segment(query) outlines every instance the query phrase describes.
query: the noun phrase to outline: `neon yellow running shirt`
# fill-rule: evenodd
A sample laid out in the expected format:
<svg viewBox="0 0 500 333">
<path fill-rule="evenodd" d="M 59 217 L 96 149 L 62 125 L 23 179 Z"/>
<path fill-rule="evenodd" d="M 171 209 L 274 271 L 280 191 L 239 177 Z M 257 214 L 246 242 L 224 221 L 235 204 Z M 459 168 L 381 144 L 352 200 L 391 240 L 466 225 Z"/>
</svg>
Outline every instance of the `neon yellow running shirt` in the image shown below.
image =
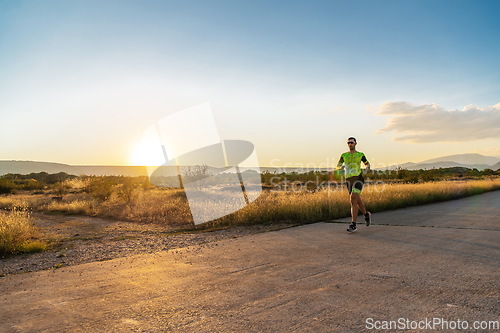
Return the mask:
<svg viewBox="0 0 500 333">
<path fill-rule="evenodd" d="M 340 168 L 344 163 L 345 167 L 345 178 L 347 178 L 355 176 L 359 176 L 361 173 L 361 165 L 360 167 L 361 162 L 367 163 L 366 156 L 361 152 L 356 152 L 352 154 L 349 152 L 347 152 L 342 154 L 338 163 L 337 167 Z"/>
</svg>

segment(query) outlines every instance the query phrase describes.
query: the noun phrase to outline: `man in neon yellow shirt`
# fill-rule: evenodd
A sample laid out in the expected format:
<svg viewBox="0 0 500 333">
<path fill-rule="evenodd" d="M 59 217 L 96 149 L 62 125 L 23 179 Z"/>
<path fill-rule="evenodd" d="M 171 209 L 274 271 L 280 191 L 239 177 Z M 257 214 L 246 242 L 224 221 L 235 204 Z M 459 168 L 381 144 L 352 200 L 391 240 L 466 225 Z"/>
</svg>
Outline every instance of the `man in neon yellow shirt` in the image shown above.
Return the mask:
<svg viewBox="0 0 500 333">
<path fill-rule="evenodd" d="M 356 226 L 356 222 L 358 214 L 358 208 L 364 214 L 366 226 L 369 226 L 371 222 L 371 213 L 367 211 L 365 205 L 362 200 L 360 195 L 364 184 L 364 180 L 360 166 L 361 162 L 365 163 L 368 172 L 370 169 L 370 164 L 363 153 L 356 151 L 355 147 L 357 143 L 355 137 L 350 137 L 347 141 L 349 151 L 342 154 L 338 163 L 337 168 L 344 168 L 346 183 L 350 197 L 351 211 L 352 221 L 347 230 L 350 232 L 354 232 L 357 230 Z"/>
</svg>

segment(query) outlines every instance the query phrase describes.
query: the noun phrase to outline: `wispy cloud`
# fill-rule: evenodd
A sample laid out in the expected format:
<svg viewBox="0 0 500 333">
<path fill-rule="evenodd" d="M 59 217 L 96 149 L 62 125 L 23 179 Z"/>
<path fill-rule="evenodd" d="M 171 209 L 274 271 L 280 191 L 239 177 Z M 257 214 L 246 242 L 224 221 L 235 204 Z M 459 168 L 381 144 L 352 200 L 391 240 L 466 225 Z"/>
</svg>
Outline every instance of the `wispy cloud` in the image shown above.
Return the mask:
<svg viewBox="0 0 500 333">
<path fill-rule="evenodd" d="M 436 104 L 419 105 L 415 105 L 405 102 L 387 102 L 380 106 L 378 114 L 391 116 L 386 127 L 378 131 L 379 133 L 386 132 L 392 132 L 397 133 L 393 140 L 414 143 L 421 143 L 441 141 L 455 142 L 460 141 L 469 141 L 490 138 L 500 138 L 500 103 L 495 105 L 481 108 L 473 105 L 466 106 L 461 110 L 448 110 Z"/>
</svg>

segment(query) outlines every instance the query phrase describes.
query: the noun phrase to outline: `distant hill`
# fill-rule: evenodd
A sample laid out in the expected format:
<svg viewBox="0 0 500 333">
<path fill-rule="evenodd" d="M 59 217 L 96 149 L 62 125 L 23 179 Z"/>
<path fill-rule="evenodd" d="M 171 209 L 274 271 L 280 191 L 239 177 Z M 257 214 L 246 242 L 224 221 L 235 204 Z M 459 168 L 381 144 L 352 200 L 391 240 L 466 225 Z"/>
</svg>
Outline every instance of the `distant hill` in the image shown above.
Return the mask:
<svg viewBox="0 0 500 333">
<path fill-rule="evenodd" d="M 75 175 L 92 175 L 101 176 L 112 175 L 135 176 L 146 176 L 147 172 L 146 168 L 142 166 L 76 166 L 58 163 L 27 161 L 0 161 L 0 175 L 11 173 L 27 174 L 40 172 L 55 173 L 63 172 Z M 310 171 L 316 171 L 317 169 L 311 168 L 289 167 L 278 168 L 276 167 L 249 168 L 257 170 L 261 172 L 267 171 L 272 173 L 274 172 L 279 173 L 284 172 L 289 173 L 293 172 L 304 173 Z M 216 168 L 210 168 L 208 169 L 214 172 L 221 172 Z"/>
<path fill-rule="evenodd" d="M 0 161 L 0 175 L 11 173 L 27 174 L 40 172 L 55 173 L 63 172 L 75 175 L 86 175 L 105 176 L 109 175 L 138 176 L 146 176 L 147 172 L 146 168 L 142 166 L 92 166 L 88 165 L 82 166 L 76 166 L 58 163 L 27 161 Z M 441 168 L 458 167 L 475 168 L 479 170 L 483 170 L 487 168 L 494 170 L 500 169 L 500 158 L 491 156 L 486 156 L 479 154 L 457 154 L 426 160 L 419 163 L 415 163 L 409 162 L 398 165 L 392 165 L 380 170 L 392 169 L 399 167 L 411 170 Z M 310 168 L 288 167 L 279 168 L 277 167 L 259 167 L 260 172 L 266 171 L 271 173 L 292 172 L 304 173 L 310 171 L 318 171 L 318 169 Z"/>
<path fill-rule="evenodd" d="M 427 160 L 417 163 L 408 162 L 398 165 L 392 165 L 382 170 L 396 168 L 394 167 L 399 167 L 411 170 L 457 167 L 466 167 L 466 168 L 482 170 L 489 168 L 495 170 L 493 165 L 500 163 L 500 159 L 498 157 L 486 156 L 479 154 L 472 153 L 470 154 L 466 154 L 450 155 Z"/>
<path fill-rule="evenodd" d="M 45 162 L 25 161 L 0 161 L 0 175 L 11 173 L 27 174 L 40 172 L 55 173 L 63 172 L 75 175 L 86 175 L 105 176 L 109 175 L 138 176 L 143 176 L 147 175 L 146 168 L 141 166 L 74 166 L 65 164 Z"/>
<path fill-rule="evenodd" d="M 438 168 L 464 167 L 468 168 L 473 169 L 483 170 L 487 168 L 490 168 L 490 166 L 485 164 L 463 164 L 454 162 L 444 161 L 443 162 L 425 163 L 421 163 L 415 164 L 413 162 L 410 166 L 406 167 L 403 165 L 400 166 L 409 170 L 429 169 Z"/>
<path fill-rule="evenodd" d="M 499 170 L 500 168 L 500 162 L 497 163 L 489 168 L 490 169 L 491 169 L 495 171 Z"/>
<path fill-rule="evenodd" d="M 441 162 L 454 162 L 463 165 L 486 165 L 490 166 L 496 163 L 500 162 L 499 158 L 492 156 L 485 156 L 480 154 L 474 153 L 470 153 L 468 154 L 464 154 L 450 155 L 436 158 L 423 161 L 418 164 L 423 164 Z"/>
<path fill-rule="evenodd" d="M 65 172 L 69 174 L 74 172 L 71 166 L 65 164 L 44 162 L 24 161 L 0 161 L 0 175 L 11 173 L 27 174 L 35 172 L 43 172 L 52 173 Z"/>
</svg>

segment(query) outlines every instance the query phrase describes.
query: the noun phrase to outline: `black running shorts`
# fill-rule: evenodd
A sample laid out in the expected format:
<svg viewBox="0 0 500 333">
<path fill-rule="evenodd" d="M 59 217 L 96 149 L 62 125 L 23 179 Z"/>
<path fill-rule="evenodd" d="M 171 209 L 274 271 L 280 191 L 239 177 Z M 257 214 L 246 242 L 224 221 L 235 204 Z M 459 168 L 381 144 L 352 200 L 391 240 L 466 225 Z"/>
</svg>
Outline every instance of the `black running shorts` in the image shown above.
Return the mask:
<svg viewBox="0 0 500 333">
<path fill-rule="evenodd" d="M 346 184 L 349 194 L 353 193 L 357 193 L 360 194 L 363 188 L 364 183 L 364 179 L 362 175 L 360 173 L 360 175 L 347 178 L 346 180 Z"/>
</svg>

